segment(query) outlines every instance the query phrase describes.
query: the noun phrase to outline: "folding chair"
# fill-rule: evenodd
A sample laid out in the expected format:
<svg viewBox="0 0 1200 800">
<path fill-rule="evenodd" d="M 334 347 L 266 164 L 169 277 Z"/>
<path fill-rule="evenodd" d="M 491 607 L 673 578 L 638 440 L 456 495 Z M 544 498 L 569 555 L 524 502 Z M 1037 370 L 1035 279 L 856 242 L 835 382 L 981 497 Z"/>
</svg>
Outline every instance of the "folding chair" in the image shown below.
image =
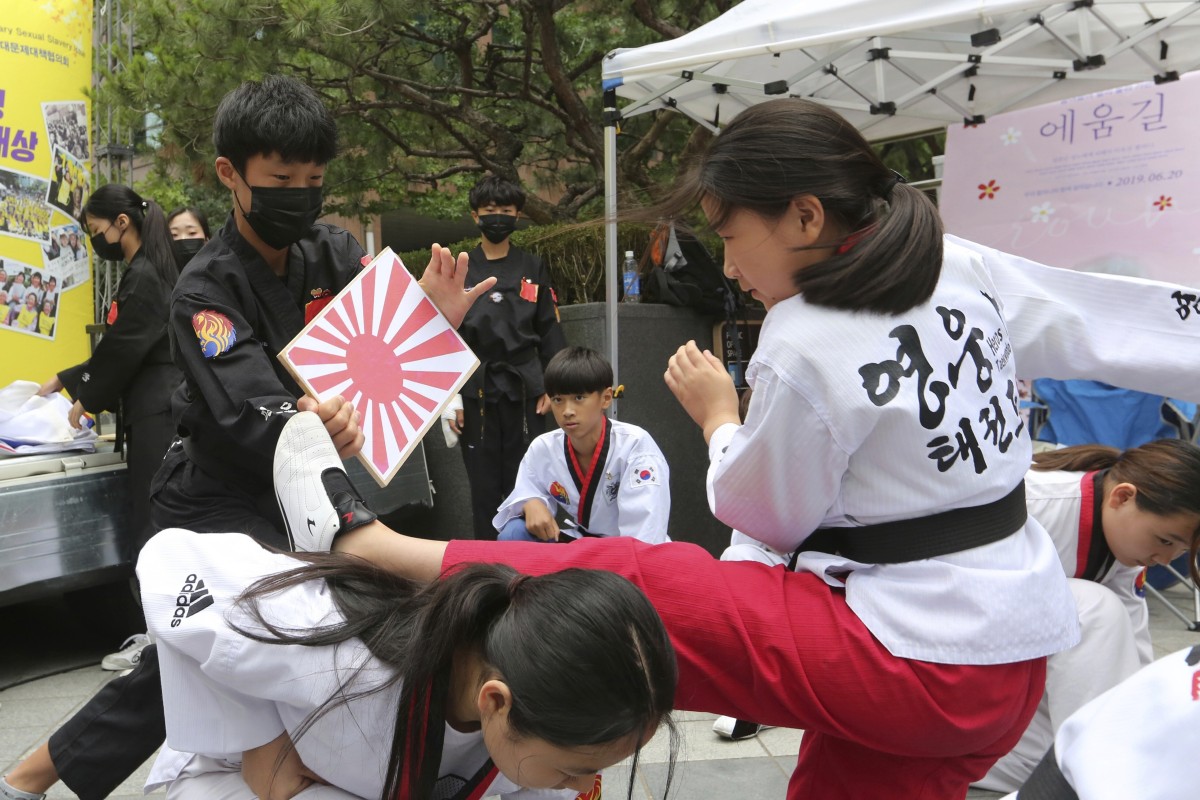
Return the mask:
<svg viewBox="0 0 1200 800">
<path fill-rule="evenodd" d="M 1179 430 L 1163 418 L 1164 398 L 1092 381 L 1080 380 L 1063 381 L 1040 378 L 1033 381 L 1031 392 L 1033 401 L 1047 409 L 1044 421 L 1038 431 L 1038 439 L 1065 445 L 1090 444 L 1099 443 L 1126 450 L 1157 438 L 1177 438 Z"/>
<path fill-rule="evenodd" d="M 1188 569 L 1188 558 L 1186 554 L 1169 564 L 1158 565 L 1148 569 L 1144 589 L 1152 596 L 1158 599 L 1168 611 L 1180 619 L 1188 629 L 1195 632 L 1200 631 L 1200 588 L 1185 574 Z M 1191 589 L 1193 602 L 1192 615 L 1190 617 L 1162 594 L 1160 590 L 1173 585 L 1176 581 Z"/>
</svg>

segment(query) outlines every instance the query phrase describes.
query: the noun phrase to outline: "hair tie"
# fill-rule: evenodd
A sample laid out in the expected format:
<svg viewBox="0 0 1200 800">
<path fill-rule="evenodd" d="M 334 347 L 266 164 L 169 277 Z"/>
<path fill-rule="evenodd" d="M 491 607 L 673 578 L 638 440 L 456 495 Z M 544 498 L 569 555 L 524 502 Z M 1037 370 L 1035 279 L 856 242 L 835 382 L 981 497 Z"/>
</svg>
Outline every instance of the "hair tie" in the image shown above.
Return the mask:
<svg viewBox="0 0 1200 800">
<path fill-rule="evenodd" d="M 514 599 L 518 591 L 531 576 L 527 574 L 518 573 L 510 581 L 507 588 L 509 600 Z"/>
<path fill-rule="evenodd" d="M 904 175 L 893 169 L 891 170 L 892 176 L 888 183 L 881 194 L 884 199 L 889 199 L 893 190 L 897 184 L 907 184 L 908 180 Z"/>
<path fill-rule="evenodd" d="M 877 224 L 873 223 L 863 228 L 853 232 L 847 236 L 839 246 L 835 250 L 835 255 L 840 255 L 850 251 L 856 244 L 875 230 Z"/>
<path fill-rule="evenodd" d="M 144 211 L 148 209 L 148 201 L 144 200 L 143 199 L 141 203 L 141 207 Z"/>
</svg>

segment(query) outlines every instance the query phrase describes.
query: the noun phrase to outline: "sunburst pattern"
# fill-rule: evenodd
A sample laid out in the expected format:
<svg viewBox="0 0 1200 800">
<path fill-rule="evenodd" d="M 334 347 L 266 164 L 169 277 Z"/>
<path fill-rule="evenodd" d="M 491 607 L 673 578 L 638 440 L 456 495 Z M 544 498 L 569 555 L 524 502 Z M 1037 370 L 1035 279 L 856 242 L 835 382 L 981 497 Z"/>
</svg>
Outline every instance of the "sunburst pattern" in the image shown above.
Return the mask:
<svg viewBox="0 0 1200 800">
<path fill-rule="evenodd" d="M 310 393 L 321 400 L 341 394 L 361 413 L 365 441 L 362 452 L 364 463 L 382 485 L 389 481 L 478 363 L 473 353 L 426 296 L 392 251 L 385 250 L 323 310 L 279 356 Z"/>
</svg>

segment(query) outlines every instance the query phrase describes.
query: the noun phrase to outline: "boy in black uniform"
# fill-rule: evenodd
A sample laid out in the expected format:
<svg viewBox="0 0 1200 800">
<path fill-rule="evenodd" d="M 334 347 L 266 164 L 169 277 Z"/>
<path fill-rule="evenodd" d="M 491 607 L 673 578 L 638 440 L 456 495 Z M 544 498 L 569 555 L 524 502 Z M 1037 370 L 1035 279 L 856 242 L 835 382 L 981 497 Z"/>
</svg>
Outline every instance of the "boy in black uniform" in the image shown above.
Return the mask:
<svg viewBox="0 0 1200 800">
<path fill-rule="evenodd" d="M 158 528 L 179 527 L 205 532 L 243 531 L 268 544 L 288 548 L 272 485 L 272 459 L 282 425 L 297 409 L 317 411 L 344 459 L 358 453 L 363 441 L 355 409 L 338 396 L 320 404 L 304 396 L 275 356 L 299 331 L 308 319 L 346 285 L 360 267 L 364 251 L 345 230 L 315 222 L 321 211 L 321 189 L 325 168 L 336 152 L 336 123 L 313 90 L 290 77 L 268 76 L 260 82 L 246 82 L 222 99 L 214 125 L 217 176 L 232 194 L 233 210 L 223 230 L 194 257 L 180 277 L 173 294 L 169 324 L 173 357 L 186 378 L 172 404 L 180 435 L 161 466 L 152 486 L 152 520 Z M 163 743 L 165 732 L 156 648 L 151 644 L 132 673 L 108 683 L 90 702 L 0 783 L 0 798 L 39 798 L 59 778 L 83 800 L 98 800 L 107 796 Z M 452 324 L 458 324 L 475 298 L 491 289 L 487 280 L 464 292 L 467 260 L 436 245 L 420 285 Z M 345 510 L 363 520 L 374 517 L 343 486 Z"/>
<path fill-rule="evenodd" d="M 512 492 L 519 465 L 531 441 L 545 431 L 544 415 L 550 408 L 543 384 L 543 368 L 567 344 L 557 318 L 556 299 L 550 284 L 550 272 L 540 257 L 511 245 L 509 239 L 525 201 L 525 194 L 517 185 L 492 175 L 478 182 L 468 195 L 472 215 L 484 235 L 480 245 L 469 252 L 468 285 L 477 285 L 493 277 L 498 280 L 493 290 L 468 310 L 459 331 L 482 363 L 462 390 L 463 408 L 451 429 L 462 435 L 462 451 L 471 489 L 473 526 L 476 539 L 496 539 L 498 534 L 491 522 L 502 501 Z"/>
<path fill-rule="evenodd" d="M 234 207 L 223 229 L 189 262 L 174 291 L 169 326 L 174 357 L 186 379 L 172 401 L 180 436 L 157 475 L 153 495 L 155 525 L 213 531 L 243 530 L 275 547 L 288 547 L 271 487 L 271 459 L 279 432 L 303 393 L 275 357 L 322 304 L 343 288 L 360 268 L 364 251 L 348 232 L 327 224 L 314 224 L 321 212 L 323 174 L 336 149 L 335 122 L 312 90 L 289 78 L 271 75 L 259 83 L 246 83 L 223 100 L 213 127 L 217 177 L 231 192 Z M 332 401 L 319 411 L 344 458 L 357 453 L 362 441 L 351 406 Z"/>
</svg>

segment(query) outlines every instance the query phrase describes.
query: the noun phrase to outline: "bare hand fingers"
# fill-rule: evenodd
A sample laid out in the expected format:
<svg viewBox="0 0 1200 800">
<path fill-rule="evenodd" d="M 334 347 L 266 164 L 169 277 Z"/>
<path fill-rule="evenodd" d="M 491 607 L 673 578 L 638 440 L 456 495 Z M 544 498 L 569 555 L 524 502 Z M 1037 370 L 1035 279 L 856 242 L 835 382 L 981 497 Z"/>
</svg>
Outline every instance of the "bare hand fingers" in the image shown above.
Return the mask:
<svg viewBox="0 0 1200 800">
<path fill-rule="evenodd" d="M 355 456 L 360 452 L 365 441 L 364 434 L 360 431 L 346 446 L 336 448 L 340 459 L 346 460 Z"/>
<path fill-rule="evenodd" d="M 709 351 L 704 351 L 704 355 L 709 365 L 716 369 L 724 372 L 726 369 L 725 364 L 712 353 Z"/>
<path fill-rule="evenodd" d="M 497 281 L 496 277 L 492 276 L 477 284 L 466 292 L 472 302 L 485 293 L 491 290 L 495 285 Z"/>
<path fill-rule="evenodd" d="M 457 263 L 451 250 L 447 248 L 437 246 L 436 254 L 439 264 L 439 270 L 445 277 L 453 277 Z"/>
</svg>

